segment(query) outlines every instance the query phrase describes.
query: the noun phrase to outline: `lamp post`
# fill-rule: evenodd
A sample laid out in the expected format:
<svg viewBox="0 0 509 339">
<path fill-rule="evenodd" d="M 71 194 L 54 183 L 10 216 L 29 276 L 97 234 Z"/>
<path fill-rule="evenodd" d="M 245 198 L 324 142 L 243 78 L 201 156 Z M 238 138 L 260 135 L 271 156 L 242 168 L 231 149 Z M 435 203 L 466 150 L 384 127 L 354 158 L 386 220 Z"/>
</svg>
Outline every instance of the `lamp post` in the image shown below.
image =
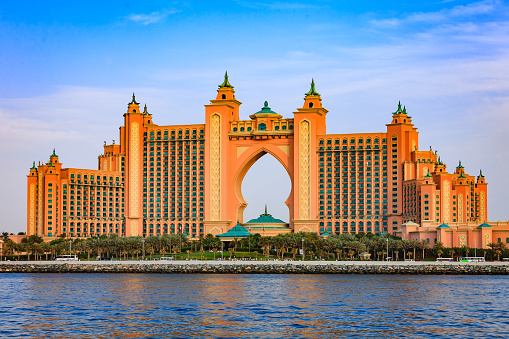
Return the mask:
<svg viewBox="0 0 509 339">
<path fill-rule="evenodd" d="M 477 257 L 476 252 L 476 239 L 474 239 L 474 249 L 475 253 L 474 256 Z"/>
<path fill-rule="evenodd" d="M 305 260 L 304 245 L 304 238 L 302 238 L 302 258 L 303 262 Z"/>
<path fill-rule="evenodd" d="M 144 247 L 145 239 L 143 239 L 141 240 L 142 244 L 142 260 L 144 260 L 145 254 L 145 249 Z"/>
<path fill-rule="evenodd" d="M 223 249 L 224 243 L 221 239 L 221 255 L 223 261 L 224 259 L 224 251 Z"/>
<path fill-rule="evenodd" d="M 71 255 L 71 248 L 72 240 L 69 240 L 69 255 Z"/>
<path fill-rule="evenodd" d="M 180 241 L 179 250 L 180 254 L 182 251 L 182 226 L 183 225 L 179 224 L 179 237 Z"/>
</svg>

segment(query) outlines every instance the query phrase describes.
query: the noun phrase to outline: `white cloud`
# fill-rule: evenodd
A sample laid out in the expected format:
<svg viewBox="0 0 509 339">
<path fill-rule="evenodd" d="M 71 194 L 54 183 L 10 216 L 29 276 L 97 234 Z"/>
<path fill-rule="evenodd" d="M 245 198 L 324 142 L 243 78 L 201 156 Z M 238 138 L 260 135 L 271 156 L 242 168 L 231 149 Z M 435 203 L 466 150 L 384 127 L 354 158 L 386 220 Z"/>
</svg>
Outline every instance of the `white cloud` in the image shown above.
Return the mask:
<svg viewBox="0 0 509 339">
<path fill-rule="evenodd" d="M 180 10 L 171 10 L 165 9 L 165 10 L 157 12 L 153 12 L 149 14 L 131 14 L 125 17 L 127 20 L 144 25 L 147 25 L 156 23 L 161 21 L 168 17 L 170 15 L 175 14 L 180 12 Z"/>
<path fill-rule="evenodd" d="M 497 0 L 485 0 L 465 5 L 459 5 L 455 6 L 450 9 L 444 9 L 434 12 L 419 12 L 410 14 L 402 18 L 393 18 L 376 20 L 372 20 L 371 23 L 377 27 L 394 28 L 399 27 L 405 23 L 436 23 L 463 17 L 469 17 L 492 13 L 498 8 L 502 6 L 501 2 Z"/>
</svg>

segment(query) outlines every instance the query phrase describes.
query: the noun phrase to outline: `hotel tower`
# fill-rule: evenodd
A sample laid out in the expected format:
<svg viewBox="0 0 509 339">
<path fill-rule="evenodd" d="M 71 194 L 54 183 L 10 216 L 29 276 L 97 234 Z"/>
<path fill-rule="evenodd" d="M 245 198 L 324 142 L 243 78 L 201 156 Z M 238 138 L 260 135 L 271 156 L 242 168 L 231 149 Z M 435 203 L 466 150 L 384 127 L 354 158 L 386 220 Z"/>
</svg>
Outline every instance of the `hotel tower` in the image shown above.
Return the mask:
<svg viewBox="0 0 509 339">
<path fill-rule="evenodd" d="M 395 112 L 387 114 L 388 122 L 383 132 L 342 134 L 327 134 L 326 125 L 327 109 L 322 106 L 322 99 L 313 81 L 302 105 L 288 119 L 273 111 L 266 101 L 260 111 L 251 114 L 247 120 L 239 120 L 240 101 L 236 98 L 234 88 L 225 74 L 224 82 L 218 86 L 216 97 L 205 106 L 204 124 L 159 126 L 146 106 L 141 108 L 134 95 L 127 106 L 118 144 L 104 145 L 104 153 L 98 157 L 98 170 L 64 168 L 54 150 L 47 163 L 32 166 L 27 178 L 27 233 L 49 238 L 65 234 L 71 237 L 88 237 L 114 233 L 123 236 L 149 236 L 183 232 L 196 239 L 201 234 L 221 234 L 239 223 L 244 224 L 243 212 L 247 205 L 242 195 L 241 184 L 248 170 L 259 158 L 268 153 L 281 163 L 291 180 L 291 192 L 286 201 L 289 210 L 287 228 L 292 232 L 312 232 L 333 234 L 366 232 L 379 233 L 394 233 L 401 229 L 401 224 L 414 225 L 478 225 L 487 221 L 487 185 L 481 172 L 477 177 L 467 174 L 461 163 L 451 173 L 433 150 L 419 150 L 418 132 L 405 108 L 398 104 Z"/>
</svg>

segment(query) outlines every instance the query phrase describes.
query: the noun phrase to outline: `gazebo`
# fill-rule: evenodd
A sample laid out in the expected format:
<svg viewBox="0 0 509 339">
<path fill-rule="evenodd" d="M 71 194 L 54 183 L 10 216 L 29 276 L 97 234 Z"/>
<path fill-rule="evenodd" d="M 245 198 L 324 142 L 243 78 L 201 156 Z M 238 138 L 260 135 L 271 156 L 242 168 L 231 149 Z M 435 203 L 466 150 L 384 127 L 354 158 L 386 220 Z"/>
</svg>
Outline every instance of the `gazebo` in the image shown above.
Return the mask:
<svg viewBox="0 0 509 339">
<path fill-rule="evenodd" d="M 237 239 L 247 238 L 249 236 L 254 234 L 249 233 L 239 222 L 238 222 L 236 226 L 232 228 L 225 233 L 216 235 L 217 238 L 224 242 L 225 241 L 234 241 Z"/>
</svg>

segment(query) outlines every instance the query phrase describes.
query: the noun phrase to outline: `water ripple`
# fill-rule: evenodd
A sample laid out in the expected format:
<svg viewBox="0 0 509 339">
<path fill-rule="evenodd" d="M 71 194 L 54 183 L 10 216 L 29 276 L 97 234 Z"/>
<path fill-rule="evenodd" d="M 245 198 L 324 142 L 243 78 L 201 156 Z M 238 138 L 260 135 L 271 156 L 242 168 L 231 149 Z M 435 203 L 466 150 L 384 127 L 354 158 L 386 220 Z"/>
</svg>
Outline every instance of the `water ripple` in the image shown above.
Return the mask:
<svg viewBox="0 0 509 339">
<path fill-rule="evenodd" d="M 282 275 L 190 275 L 94 274 L 0 274 L 0 336 L 11 338 L 27 337 L 104 338 L 128 337 L 133 338 L 317 338 L 349 337 L 354 338 L 456 338 L 509 337 L 509 321 L 506 315 L 509 304 L 508 292 L 509 278 L 502 276 L 388 276 Z"/>
</svg>

